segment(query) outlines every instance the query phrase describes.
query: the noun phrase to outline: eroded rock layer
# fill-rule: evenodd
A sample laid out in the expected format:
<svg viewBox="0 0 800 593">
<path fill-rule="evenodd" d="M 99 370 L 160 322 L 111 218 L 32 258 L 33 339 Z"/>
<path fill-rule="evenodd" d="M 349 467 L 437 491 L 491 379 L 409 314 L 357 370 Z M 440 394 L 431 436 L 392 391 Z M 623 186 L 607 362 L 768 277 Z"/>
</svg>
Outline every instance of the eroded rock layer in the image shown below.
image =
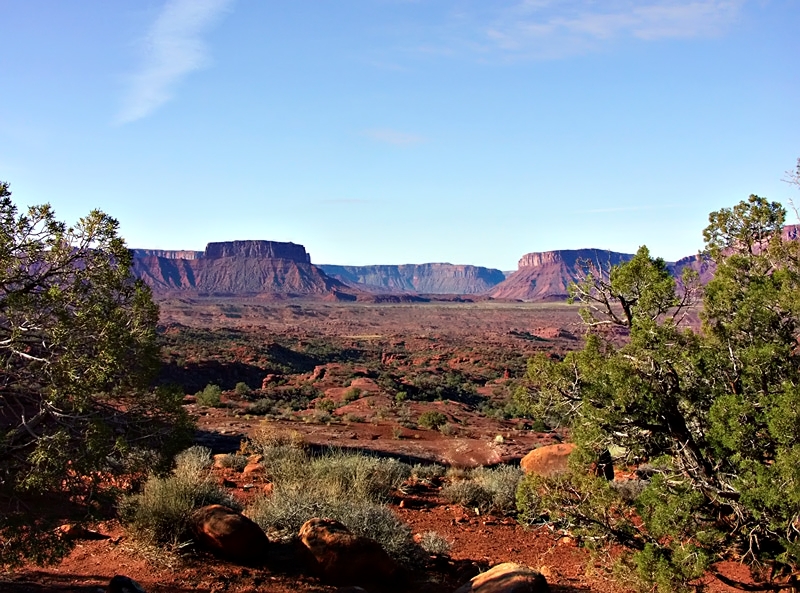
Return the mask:
<svg viewBox="0 0 800 593">
<path fill-rule="evenodd" d="M 506 276 L 499 270 L 469 265 L 455 265 L 447 263 L 428 263 L 424 264 L 355 266 L 323 265 L 318 266 L 327 274 L 350 285 L 367 285 L 358 288 L 384 292 L 413 292 L 425 294 L 483 294 L 504 280 Z"/>
</svg>

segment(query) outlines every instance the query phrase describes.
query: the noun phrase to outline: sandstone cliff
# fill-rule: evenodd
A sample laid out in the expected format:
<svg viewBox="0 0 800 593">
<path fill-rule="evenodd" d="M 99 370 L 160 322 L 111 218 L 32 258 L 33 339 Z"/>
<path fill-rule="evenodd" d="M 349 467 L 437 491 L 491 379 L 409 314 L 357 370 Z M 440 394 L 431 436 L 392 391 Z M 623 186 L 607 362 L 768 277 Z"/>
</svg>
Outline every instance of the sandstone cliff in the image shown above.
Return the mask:
<svg viewBox="0 0 800 593">
<path fill-rule="evenodd" d="M 579 249 L 529 253 L 519 259 L 518 270 L 492 289 L 489 295 L 493 298 L 511 299 L 527 301 L 562 300 L 568 297 L 567 287 L 579 277 L 580 269 L 578 263 L 583 260 L 588 260 L 606 269 L 629 260 L 633 255 L 597 249 Z"/>
<path fill-rule="evenodd" d="M 170 259 L 189 259 L 187 260 L 197 259 L 203 256 L 204 252 L 200 251 L 184 250 L 169 250 L 147 249 L 133 249 L 132 251 L 135 258 L 143 258 L 152 256 Z"/>
<path fill-rule="evenodd" d="M 374 292 L 413 292 L 425 294 L 483 294 L 504 280 L 506 276 L 499 270 L 469 265 L 455 265 L 447 263 L 428 263 L 424 264 L 355 266 L 323 265 L 319 266 L 325 273 L 353 287 Z"/>
<path fill-rule="evenodd" d="M 328 276 L 318 268 L 310 263 L 310 258 L 302 245 L 265 241 L 235 241 L 209 244 L 199 257 L 197 252 L 168 252 L 153 250 L 134 250 L 134 274 L 145 281 L 157 293 L 184 291 L 200 294 L 225 294 L 248 295 L 269 294 L 332 295 L 346 288 L 341 282 Z M 191 257 L 180 257 L 186 253 Z"/>
</svg>

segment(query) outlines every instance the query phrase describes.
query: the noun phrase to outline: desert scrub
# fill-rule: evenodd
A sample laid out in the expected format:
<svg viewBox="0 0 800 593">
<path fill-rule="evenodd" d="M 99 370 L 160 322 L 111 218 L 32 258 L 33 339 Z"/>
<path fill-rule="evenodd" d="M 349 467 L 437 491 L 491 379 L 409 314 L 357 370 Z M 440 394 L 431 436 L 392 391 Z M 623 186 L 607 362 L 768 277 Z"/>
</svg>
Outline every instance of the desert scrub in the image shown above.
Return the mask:
<svg viewBox="0 0 800 593">
<path fill-rule="evenodd" d="M 141 492 L 123 497 L 120 502 L 119 509 L 121 520 L 128 525 L 133 536 L 138 540 L 146 544 L 168 546 L 176 549 L 186 536 L 189 516 L 194 509 L 210 504 L 222 504 L 236 509 L 240 506 L 225 490 L 217 485 L 212 477 L 210 450 L 202 447 L 192 447 L 176 456 L 176 467 L 168 477 L 152 475 L 145 483 Z"/>
<path fill-rule="evenodd" d="M 325 517 L 340 521 L 355 534 L 371 538 L 379 542 L 390 555 L 401 563 L 409 565 L 419 558 L 419 547 L 413 540 L 410 528 L 406 525 L 385 505 L 361 498 L 343 496 L 340 489 L 330 484 L 296 483 L 292 484 L 276 484 L 271 495 L 259 497 L 245 510 L 246 514 L 270 535 L 286 538 L 292 538 L 307 520 L 314 517 Z"/>
<path fill-rule="evenodd" d="M 239 472 L 243 471 L 248 462 L 248 457 L 245 455 L 235 453 L 233 454 L 227 454 L 215 457 L 217 465 L 222 468 L 232 469 Z"/>
<path fill-rule="evenodd" d="M 445 474 L 446 469 L 442 465 L 434 463 L 435 464 L 415 464 L 411 469 L 411 476 L 419 480 L 430 480 L 443 477 Z"/>
<path fill-rule="evenodd" d="M 434 531 L 427 531 L 420 534 L 418 541 L 421 548 L 427 553 L 434 556 L 448 556 L 451 548 L 451 543 L 441 535 Z"/>
<path fill-rule="evenodd" d="M 431 411 L 433 410 L 421 413 L 418 419 L 418 425 L 423 428 L 435 430 L 443 426 L 447 423 L 448 419 L 446 415 L 438 411 Z"/>
<path fill-rule="evenodd" d="M 420 548 L 414 543 L 409 529 L 384 504 L 389 498 L 391 491 L 399 487 L 410 474 L 410 466 L 393 459 L 385 459 L 335 450 L 330 450 L 318 456 L 311 455 L 305 448 L 267 431 L 262 436 L 256 435 L 257 444 L 252 445 L 263 457 L 263 464 L 267 475 L 274 485 L 271 495 L 255 499 L 245 513 L 265 530 L 278 537 L 293 537 L 305 521 L 314 517 L 328 517 L 341 521 L 354 533 L 375 539 L 397 560 L 407 564 L 413 562 Z"/>
<path fill-rule="evenodd" d="M 358 399 L 362 396 L 362 390 L 356 387 L 351 387 L 345 391 L 342 397 L 343 403 L 350 403 Z"/>
<path fill-rule="evenodd" d="M 482 513 L 494 513 L 505 514 L 513 512 L 516 507 L 516 491 L 523 474 L 519 468 L 506 465 L 502 465 L 492 468 L 478 468 L 469 472 L 463 479 L 455 479 L 443 487 L 442 496 L 451 503 L 456 503 L 468 508 L 473 508 Z"/>
<path fill-rule="evenodd" d="M 204 389 L 196 394 L 196 401 L 200 406 L 209 407 L 219 407 L 221 404 L 221 389 L 218 385 L 208 384 Z"/>
</svg>

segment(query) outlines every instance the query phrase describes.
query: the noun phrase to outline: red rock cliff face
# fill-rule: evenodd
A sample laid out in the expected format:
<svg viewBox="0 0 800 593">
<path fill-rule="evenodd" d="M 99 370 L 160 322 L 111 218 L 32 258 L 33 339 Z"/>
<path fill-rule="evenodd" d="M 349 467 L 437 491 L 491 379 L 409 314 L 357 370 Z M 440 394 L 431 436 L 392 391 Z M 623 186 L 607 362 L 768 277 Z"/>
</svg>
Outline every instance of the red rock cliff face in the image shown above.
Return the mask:
<svg viewBox="0 0 800 593">
<path fill-rule="evenodd" d="M 605 269 L 631 259 L 632 255 L 597 249 L 579 249 L 529 253 L 523 256 L 519 261 L 519 268 L 503 282 L 499 284 L 489 293 L 491 297 L 529 301 L 563 300 L 568 297 L 567 287 L 579 277 L 580 270 L 578 264 L 582 260 L 588 260 Z"/>
<path fill-rule="evenodd" d="M 143 258 L 151 256 L 172 259 L 197 259 L 203 256 L 203 251 L 181 250 L 169 250 L 147 249 L 133 249 L 134 257 L 137 258 Z"/>
<path fill-rule="evenodd" d="M 258 240 L 240 240 L 238 241 L 208 243 L 204 253 L 204 258 L 211 259 L 231 257 L 236 257 L 266 259 L 281 259 L 293 261 L 299 263 L 310 263 L 310 257 L 303 246 L 289 242 L 289 243 Z"/>
<path fill-rule="evenodd" d="M 197 294 L 234 295 L 278 294 L 319 295 L 331 294 L 346 288 L 341 282 L 327 276 L 318 268 L 310 263 L 310 258 L 302 245 L 265 241 L 235 241 L 220 243 L 210 243 L 200 257 L 187 258 L 179 257 L 164 257 L 156 251 L 144 250 L 134 250 L 134 274 L 152 287 L 155 293 L 188 292 Z M 160 252 L 179 255 L 183 252 Z"/>
</svg>

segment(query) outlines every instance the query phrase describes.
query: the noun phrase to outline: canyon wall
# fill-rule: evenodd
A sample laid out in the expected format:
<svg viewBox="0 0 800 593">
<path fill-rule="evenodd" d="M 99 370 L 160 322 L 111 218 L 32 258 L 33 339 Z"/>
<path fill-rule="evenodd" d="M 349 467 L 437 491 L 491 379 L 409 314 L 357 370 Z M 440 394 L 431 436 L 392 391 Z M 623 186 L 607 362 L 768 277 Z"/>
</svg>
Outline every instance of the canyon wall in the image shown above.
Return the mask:
<svg viewBox="0 0 800 593">
<path fill-rule="evenodd" d="M 483 294 L 504 280 L 506 276 L 499 270 L 469 265 L 455 265 L 447 263 L 428 263 L 422 264 L 354 266 L 324 265 L 319 266 L 325 273 L 349 285 L 373 292 L 412 292 L 424 294 Z"/>
</svg>

